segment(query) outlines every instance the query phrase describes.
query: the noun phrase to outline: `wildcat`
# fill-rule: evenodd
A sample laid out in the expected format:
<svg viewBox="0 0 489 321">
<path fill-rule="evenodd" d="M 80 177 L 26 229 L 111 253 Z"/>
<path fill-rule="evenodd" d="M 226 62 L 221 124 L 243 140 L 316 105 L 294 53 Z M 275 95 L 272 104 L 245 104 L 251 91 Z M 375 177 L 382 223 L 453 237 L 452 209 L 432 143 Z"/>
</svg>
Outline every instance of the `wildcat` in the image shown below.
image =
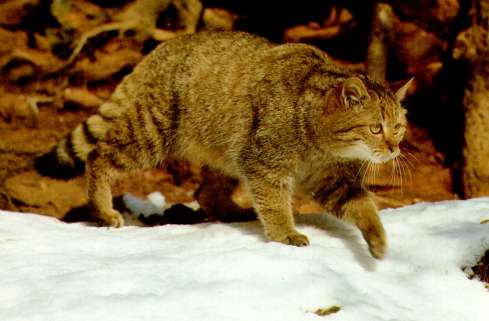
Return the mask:
<svg viewBox="0 0 489 321">
<path fill-rule="evenodd" d="M 309 245 L 308 238 L 295 229 L 291 203 L 292 192 L 300 192 L 316 200 L 329 212 L 356 225 L 362 233 L 374 258 L 382 258 L 386 251 L 386 236 L 371 195 L 362 183 L 360 172 L 363 161 L 381 163 L 397 157 L 406 126 L 405 110 L 400 104 L 410 83 L 395 93 L 365 76 L 347 71 L 337 66 L 319 49 L 305 44 L 273 44 L 262 38 L 242 32 L 210 32 L 179 37 L 161 44 L 144 59 L 119 85 L 108 101 L 102 104 L 97 112 L 77 127 L 49 153 L 39 158 L 36 165 L 41 172 L 64 177 L 85 166 L 89 200 L 93 213 L 108 226 L 120 227 L 124 224 L 123 218 L 112 206 L 111 183 L 117 173 L 153 167 L 169 157 L 199 162 L 225 175 L 239 180 L 252 196 L 253 205 L 269 240 L 297 246 Z"/>
</svg>

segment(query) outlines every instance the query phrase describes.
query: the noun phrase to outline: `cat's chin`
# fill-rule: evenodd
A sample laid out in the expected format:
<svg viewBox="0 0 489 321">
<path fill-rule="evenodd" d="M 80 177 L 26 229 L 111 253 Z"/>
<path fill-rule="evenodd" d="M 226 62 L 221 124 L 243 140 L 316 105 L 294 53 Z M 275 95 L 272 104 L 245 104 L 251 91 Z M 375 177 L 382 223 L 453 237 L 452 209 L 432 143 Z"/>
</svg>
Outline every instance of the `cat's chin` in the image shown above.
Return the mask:
<svg viewBox="0 0 489 321">
<path fill-rule="evenodd" d="M 363 160 L 372 162 L 375 157 L 370 150 L 366 145 L 362 143 L 357 143 L 359 144 L 352 145 L 342 149 L 335 151 L 336 156 L 341 158 Z"/>
<path fill-rule="evenodd" d="M 373 156 L 369 159 L 367 159 L 373 163 L 378 164 L 388 163 L 386 162 L 388 162 L 395 159 L 398 155 L 399 157 L 399 153 L 394 153 L 390 154 L 381 156 Z"/>
<path fill-rule="evenodd" d="M 398 156 L 398 153 L 394 153 L 386 155 L 373 155 L 373 154 L 362 149 L 358 150 L 354 150 L 356 151 L 349 150 L 348 152 L 337 153 L 339 154 L 335 155 L 341 158 L 348 159 L 352 160 L 355 159 L 362 161 L 367 161 L 371 163 L 378 164 L 382 164 L 390 161 L 394 159 Z"/>
<path fill-rule="evenodd" d="M 384 159 L 383 157 L 382 159 L 376 158 L 372 158 L 368 160 L 371 161 L 369 162 L 376 164 L 382 164 L 387 162 L 393 158 Z"/>
</svg>

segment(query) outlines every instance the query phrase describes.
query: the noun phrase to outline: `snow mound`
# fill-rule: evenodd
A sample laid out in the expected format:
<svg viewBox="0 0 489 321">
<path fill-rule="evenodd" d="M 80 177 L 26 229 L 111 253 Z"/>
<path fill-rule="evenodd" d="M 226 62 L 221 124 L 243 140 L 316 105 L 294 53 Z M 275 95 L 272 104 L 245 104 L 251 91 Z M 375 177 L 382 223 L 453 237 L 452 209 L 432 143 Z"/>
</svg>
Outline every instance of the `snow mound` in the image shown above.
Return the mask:
<svg viewBox="0 0 489 321">
<path fill-rule="evenodd" d="M 165 197 L 159 192 L 153 192 L 148 195 L 146 200 L 142 199 L 131 194 L 127 193 L 123 195 L 123 201 L 128 210 L 137 217 L 142 216 L 147 217 L 155 214 L 159 215 L 163 215 L 168 206 Z"/>
<path fill-rule="evenodd" d="M 481 282 L 467 279 L 461 267 L 473 265 L 489 245 L 489 226 L 478 223 L 489 214 L 489 198 L 463 201 L 418 204 L 400 209 L 382 211 L 382 218 L 389 237 L 389 253 L 383 261 L 376 261 L 370 257 L 363 240 L 355 229 L 324 215 L 310 215 L 297 218 L 299 229 L 310 237 L 311 245 L 303 249 L 265 241 L 259 223 L 223 224 L 212 223 L 189 226 L 169 225 L 149 228 L 131 227 L 112 229 L 91 227 L 80 224 L 66 224 L 44 216 L 0 211 L 0 321 L 136 320 L 207 321 L 284 321 L 323 320 L 360 321 L 489 321 L 489 294 Z M 313 311 L 335 305 L 341 306 L 339 312 L 326 316 L 318 316 Z"/>
</svg>

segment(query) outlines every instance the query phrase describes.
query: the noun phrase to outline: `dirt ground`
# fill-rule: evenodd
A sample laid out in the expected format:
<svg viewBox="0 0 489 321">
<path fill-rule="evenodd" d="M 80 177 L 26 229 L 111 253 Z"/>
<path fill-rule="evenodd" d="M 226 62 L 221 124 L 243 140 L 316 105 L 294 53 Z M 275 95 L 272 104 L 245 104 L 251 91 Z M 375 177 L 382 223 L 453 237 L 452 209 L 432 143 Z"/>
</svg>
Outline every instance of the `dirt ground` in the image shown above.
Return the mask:
<svg viewBox="0 0 489 321">
<path fill-rule="evenodd" d="M 40 213 L 61 218 L 71 209 L 86 204 L 86 199 L 83 177 L 62 181 L 40 176 L 33 168 L 33 162 L 36 157 L 50 150 L 57 141 L 72 129 L 89 114 L 91 110 L 57 110 L 48 106 L 40 108 L 38 127 L 31 127 L 26 124 L 27 120 L 19 118 L 0 122 L 0 209 Z M 184 163 L 168 162 L 164 168 L 138 173 L 132 173 L 117 182 L 114 187 L 114 196 L 120 195 L 124 192 L 129 192 L 135 195 L 143 196 L 153 191 L 161 191 L 171 203 L 192 201 L 192 195 L 199 182 L 199 170 Z"/>
<path fill-rule="evenodd" d="M 28 117 L 18 117 L 0 122 L 0 209 L 40 213 L 62 218 L 73 208 L 84 205 L 86 201 L 83 177 L 62 181 L 40 176 L 33 168 L 33 160 L 38 156 L 50 150 L 55 143 L 95 109 L 59 109 L 47 105 L 41 106 L 36 127 L 31 125 Z M 411 128 L 406 138 L 404 146 L 405 154 L 409 161 L 405 164 L 403 170 L 392 177 L 392 165 L 386 165 L 372 171 L 367 180 L 371 188 L 376 193 L 380 207 L 397 207 L 422 201 L 432 201 L 457 198 L 451 190 L 452 182 L 450 170 L 442 165 L 443 157 L 436 152 L 426 132 L 420 129 Z M 119 196 L 126 192 L 136 195 L 144 196 L 153 191 L 161 191 L 170 203 L 179 203 L 192 201 L 194 192 L 199 185 L 200 179 L 198 167 L 184 162 L 170 161 L 160 168 L 148 171 L 132 173 L 118 180 L 114 187 L 114 197 Z M 316 210 L 313 203 L 298 204 L 300 212 L 307 212 Z"/>
</svg>

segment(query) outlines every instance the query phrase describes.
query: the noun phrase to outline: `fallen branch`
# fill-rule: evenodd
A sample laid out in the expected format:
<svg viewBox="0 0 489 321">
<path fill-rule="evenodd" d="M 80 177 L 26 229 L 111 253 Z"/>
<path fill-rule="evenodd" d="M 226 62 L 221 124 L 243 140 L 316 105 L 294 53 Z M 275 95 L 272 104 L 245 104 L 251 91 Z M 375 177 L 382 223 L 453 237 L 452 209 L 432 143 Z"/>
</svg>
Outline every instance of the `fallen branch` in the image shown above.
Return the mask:
<svg viewBox="0 0 489 321">
<path fill-rule="evenodd" d="M 72 53 L 66 62 L 63 68 L 72 64 L 90 39 L 102 33 L 112 31 L 117 31 L 121 37 L 127 30 L 134 30 L 136 33 L 136 38 L 143 39 L 150 37 L 158 41 L 166 40 L 175 37 L 177 33 L 159 29 L 157 27 L 157 21 L 160 13 L 164 11 L 173 3 L 185 27 L 183 33 L 195 33 L 202 8 L 201 0 L 137 0 L 125 7 L 124 11 L 114 17 L 114 22 L 103 24 L 82 34 L 75 47 Z"/>
<path fill-rule="evenodd" d="M 333 7 L 328 18 L 321 25 L 317 23 L 310 23 L 306 25 L 301 25 L 290 28 L 285 31 L 284 37 L 284 41 L 289 42 L 301 42 L 313 40 L 323 40 L 332 38 L 337 36 L 346 29 L 353 26 L 356 22 L 350 12 L 344 8 L 338 10 L 336 7 Z"/>
</svg>

